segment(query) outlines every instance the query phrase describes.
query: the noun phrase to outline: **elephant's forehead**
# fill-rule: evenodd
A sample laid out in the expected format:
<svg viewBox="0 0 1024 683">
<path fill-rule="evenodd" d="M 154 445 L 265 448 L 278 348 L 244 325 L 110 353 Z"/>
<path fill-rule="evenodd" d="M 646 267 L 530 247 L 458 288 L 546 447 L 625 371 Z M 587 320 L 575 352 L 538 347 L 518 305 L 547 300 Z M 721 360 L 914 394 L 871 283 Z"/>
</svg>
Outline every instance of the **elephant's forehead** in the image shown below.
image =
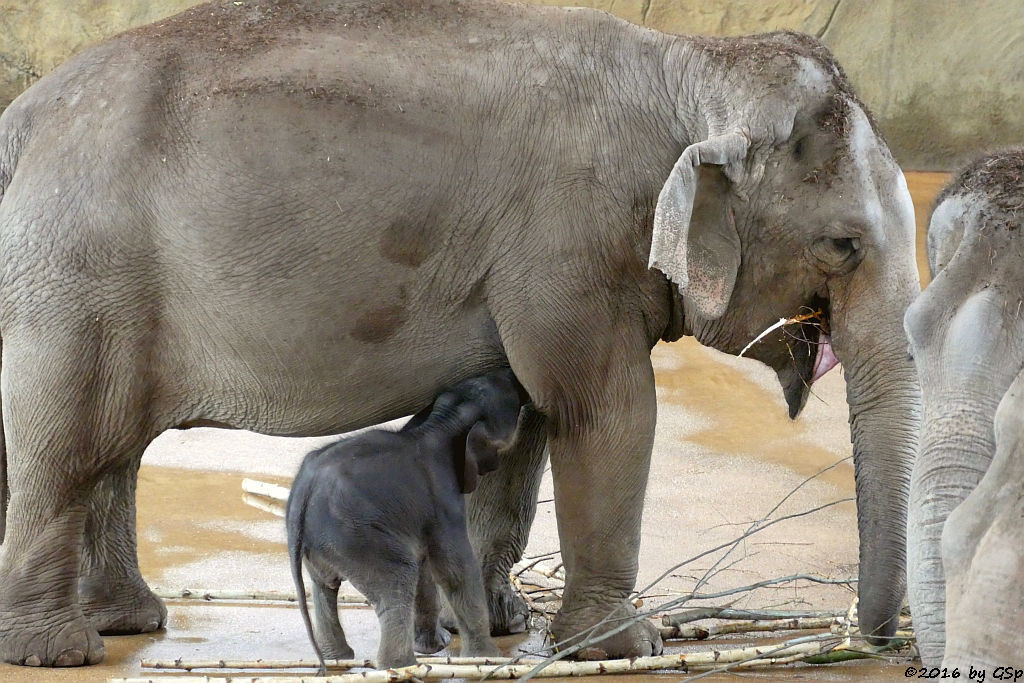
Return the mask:
<svg viewBox="0 0 1024 683">
<path fill-rule="evenodd" d="M 942 201 L 933 212 L 929 224 L 926 240 L 926 245 L 930 267 L 936 273 L 948 263 L 956 249 L 962 237 L 964 226 L 964 216 L 968 209 L 968 199 L 958 195 L 953 195 Z"/>
<path fill-rule="evenodd" d="M 890 238 L 912 241 L 914 236 L 914 213 L 912 199 L 902 172 L 892 159 L 884 142 L 877 136 L 869 118 L 858 103 L 849 100 L 842 113 L 848 119 L 843 128 L 850 166 L 851 188 L 861 203 L 860 209 L 866 225 L 875 226 L 882 234 L 877 236 L 880 242 Z"/>
<path fill-rule="evenodd" d="M 814 59 L 804 56 L 799 56 L 794 61 L 796 69 L 794 79 L 797 86 L 809 93 L 824 96 L 829 90 L 835 79 L 835 75 L 828 72 L 826 66 Z"/>
</svg>

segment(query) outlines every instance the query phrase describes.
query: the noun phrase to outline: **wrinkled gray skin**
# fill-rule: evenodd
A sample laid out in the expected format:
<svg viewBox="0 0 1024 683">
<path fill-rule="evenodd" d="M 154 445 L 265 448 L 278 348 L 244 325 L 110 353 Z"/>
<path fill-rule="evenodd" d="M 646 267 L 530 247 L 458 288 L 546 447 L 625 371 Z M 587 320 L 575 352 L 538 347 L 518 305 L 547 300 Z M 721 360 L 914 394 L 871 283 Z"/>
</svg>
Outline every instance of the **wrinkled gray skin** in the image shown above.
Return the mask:
<svg viewBox="0 0 1024 683">
<path fill-rule="evenodd" d="M 934 279 L 906 313 L 906 328 L 924 392 L 921 449 L 913 470 L 908 535 L 909 598 L 923 663 L 938 666 L 943 660 L 946 621 L 962 620 L 976 609 L 1003 609 L 1019 590 L 986 607 L 977 605 L 954 615 L 945 598 L 947 582 L 966 581 L 966 569 L 975 553 L 980 551 L 984 529 L 995 521 L 978 517 L 974 511 L 996 503 L 991 493 L 984 493 L 968 508 L 950 515 L 982 480 L 996 451 L 994 420 L 999 403 L 1024 365 L 1024 318 L 1020 300 L 1024 287 L 1024 242 L 1020 233 L 1024 224 L 1020 180 L 1024 171 L 1024 152 L 1016 151 L 985 157 L 958 175 L 941 194 L 930 221 L 927 240 L 929 264 Z M 976 561 L 974 571 L 981 577 L 1005 571 L 996 562 L 985 569 Z M 981 619 L 972 628 L 982 626 L 995 638 L 1000 620 Z M 944 563 L 961 576 L 944 577 Z M 1020 629 L 1012 631 L 1018 646 Z"/>
<path fill-rule="evenodd" d="M 904 589 L 906 494 L 918 427 L 918 391 L 901 326 L 905 307 L 917 292 L 912 205 L 901 173 L 826 49 L 808 36 L 783 33 L 723 40 L 667 36 L 594 11 L 438 0 L 275 3 L 249 0 L 206 5 L 84 51 L 23 94 L 0 118 L 0 327 L 3 337 L 3 403 L 12 495 L 0 565 L 0 660 L 74 666 L 103 658 L 99 631 L 139 632 L 161 627 L 166 614 L 137 571 L 133 496 L 139 459 L 147 443 L 166 428 L 212 423 L 285 436 L 337 433 L 410 413 L 431 401 L 440 387 L 509 364 L 532 398 L 517 444 L 468 502 L 472 541 L 484 571 L 493 634 L 525 629 L 526 607 L 509 588 L 508 570 L 524 549 L 548 445 L 567 586 L 552 632 L 565 640 L 617 610 L 631 613 L 643 501 L 657 412 L 650 348 L 689 334 L 702 343 L 733 354 L 780 317 L 822 307 L 846 375 L 859 500 L 861 624 L 868 631 L 890 634 Z M 793 416 L 807 399 L 819 330 L 796 325 L 757 344 L 750 354 L 776 369 Z M 660 652 L 658 631 L 645 620 L 599 641 L 587 654 L 613 657 Z"/>
<path fill-rule="evenodd" d="M 287 505 L 288 547 L 298 596 L 306 595 L 301 568 L 303 559 L 314 583 L 312 592 L 317 624 L 315 636 L 304 599 L 299 602 L 307 630 L 324 672 L 324 656 L 334 659 L 353 658 L 338 616 L 337 595 L 340 582 L 347 579 L 371 602 L 380 620 L 381 636 L 377 664 L 382 669 L 416 664 L 415 651 L 433 653 L 447 646 L 451 636 L 441 627 L 435 579 L 439 583 L 455 617 L 461 637 L 463 657 L 501 654 L 490 639 L 486 596 L 478 564 L 469 541 L 463 496 L 476 490 L 480 477 L 498 467 L 498 450 L 509 446 L 514 435 L 521 406 L 520 389 L 510 369 L 467 380 L 441 394 L 432 404 L 412 418 L 399 432 L 371 430 L 308 453 L 296 476 Z"/>
<path fill-rule="evenodd" d="M 978 486 L 949 516 L 942 535 L 942 553 L 947 589 L 945 666 L 985 668 L 992 672 L 1019 657 L 1021 636 L 1024 631 L 1024 528 L 1020 521 L 1024 518 L 1024 373 L 1020 373 L 1001 401 L 995 415 L 996 454 Z"/>
</svg>

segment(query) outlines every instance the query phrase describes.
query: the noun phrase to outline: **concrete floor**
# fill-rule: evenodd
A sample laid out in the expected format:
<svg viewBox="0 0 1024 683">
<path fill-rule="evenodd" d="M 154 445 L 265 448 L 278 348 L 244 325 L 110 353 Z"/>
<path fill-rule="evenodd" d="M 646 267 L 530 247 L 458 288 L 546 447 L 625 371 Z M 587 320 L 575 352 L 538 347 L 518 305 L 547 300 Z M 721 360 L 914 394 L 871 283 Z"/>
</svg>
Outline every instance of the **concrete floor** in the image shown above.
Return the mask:
<svg viewBox="0 0 1024 683">
<path fill-rule="evenodd" d="M 754 361 L 725 356 L 686 340 L 654 349 L 660 411 L 644 517 L 638 586 L 645 586 L 678 562 L 735 537 L 809 476 L 851 454 L 844 385 L 841 369 L 819 380 L 800 420 L 790 422 L 774 373 Z M 293 591 L 280 519 L 242 503 L 241 479 L 246 476 L 287 485 L 305 452 L 327 439 L 282 439 L 229 431 L 197 429 L 165 433 L 151 445 L 143 461 L 138 497 L 139 555 L 143 574 L 154 587 Z M 88 681 L 140 673 L 140 658 L 291 659 L 313 657 L 295 607 L 171 602 L 168 629 L 158 634 L 105 639 L 108 657 L 102 665 L 79 670 L 43 671 L 0 665 L 0 681 Z M 800 572 L 836 578 L 856 576 L 857 552 L 856 509 L 851 502 L 781 524 L 747 540 L 706 587 L 709 592 Z M 748 595 L 734 603 L 738 607 L 788 606 L 810 609 L 845 609 L 853 594 L 842 586 L 790 584 Z M 871 680 L 902 676 L 905 664 L 854 663 L 740 675 L 761 680 Z M 802 487 L 776 514 L 781 516 L 854 495 L 852 463 L 845 462 Z M 545 478 L 527 556 L 558 550 L 550 477 Z M 357 657 L 374 657 L 377 641 L 376 620 L 369 609 L 346 608 L 342 617 Z M 648 592 L 644 606 L 651 607 L 689 589 L 712 563 L 702 559 L 666 577 Z M 909 180 L 921 227 L 944 174 L 910 174 Z M 542 639 L 536 628 L 532 634 L 501 639 L 500 646 L 509 653 L 539 648 Z M 733 680 L 735 674 L 707 680 Z M 923 230 L 919 256 L 923 264 Z"/>
</svg>

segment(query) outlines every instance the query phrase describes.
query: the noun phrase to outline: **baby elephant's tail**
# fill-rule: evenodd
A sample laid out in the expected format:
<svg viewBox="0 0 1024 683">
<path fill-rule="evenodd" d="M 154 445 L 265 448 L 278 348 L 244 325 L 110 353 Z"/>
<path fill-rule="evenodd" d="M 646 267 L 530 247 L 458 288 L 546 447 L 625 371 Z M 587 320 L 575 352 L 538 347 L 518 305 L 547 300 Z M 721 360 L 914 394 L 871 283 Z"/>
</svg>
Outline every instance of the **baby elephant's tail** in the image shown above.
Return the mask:
<svg viewBox="0 0 1024 683">
<path fill-rule="evenodd" d="M 305 515 L 310 487 L 307 480 L 297 476 L 288 499 L 286 511 L 286 524 L 291 571 L 296 588 L 298 603 L 308 636 L 316 654 L 320 665 L 319 676 L 326 676 L 326 666 L 322 651 L 315 637 L 308 609 L 302 569 L 303 546 L 302 541 L 304 533 Z"/>
</svg>

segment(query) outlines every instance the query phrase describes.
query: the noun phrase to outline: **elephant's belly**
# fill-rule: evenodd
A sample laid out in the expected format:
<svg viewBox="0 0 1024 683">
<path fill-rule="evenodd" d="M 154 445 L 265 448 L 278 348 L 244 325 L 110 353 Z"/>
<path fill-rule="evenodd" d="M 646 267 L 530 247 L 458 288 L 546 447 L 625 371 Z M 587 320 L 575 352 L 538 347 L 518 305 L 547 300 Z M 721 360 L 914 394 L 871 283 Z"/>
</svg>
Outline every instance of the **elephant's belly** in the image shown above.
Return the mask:
<svg viewBox="0 0 1024 683">
<path fill-rule="evenodd" d="M 168 406 L 187 406 L 172 417 L 175 423 L 206 421 L 273 435 L 306 436 L 344 432 L 410 414 L 429 404 L 441 388 L 506 362 L 488 316 L 482 311 L 440 319 L 436 313 L 412 315 L 402 320 L 384 305 L 369 317 L 339 311 L 332 315 L 319 308 L 304 309 L 298 304 L 276 316 L 224 315 L 206 325 L 180 331 L 175 337 L 189 340 L 183 348 L 168 342 L 162 358 L 163 386 L 171 388 L 164 400 Z"/>
</svg>

